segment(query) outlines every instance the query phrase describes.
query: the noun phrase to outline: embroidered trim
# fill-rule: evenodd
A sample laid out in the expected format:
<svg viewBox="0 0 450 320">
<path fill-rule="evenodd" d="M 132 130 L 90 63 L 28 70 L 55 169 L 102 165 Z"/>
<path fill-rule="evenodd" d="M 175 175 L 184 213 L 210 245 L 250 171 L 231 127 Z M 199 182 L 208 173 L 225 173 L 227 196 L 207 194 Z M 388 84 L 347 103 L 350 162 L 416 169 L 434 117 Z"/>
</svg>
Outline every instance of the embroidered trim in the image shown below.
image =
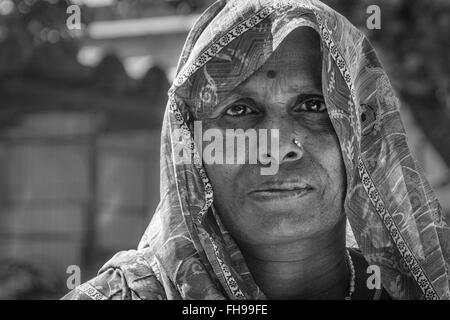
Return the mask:
<svg viewBox="0 0 450 320">
<path fill-rule="evenodd" d="M 169 98 L 169 111 L 174 114 L 175 120 L 182 130 L 183 134 L 183 138 L 188 145 L 190 150 L 193 155 L 194 165 L 199 172 L 201 178 L 204 186 L 205 194 L 205 204 L 203 207 L 194 218 L 196 219 L 198 223 L 201 223 L 204 216 L 208 209 L 212 205 L 213 199 L 213 190 L 208 178 L 205 170 L 202 164 L 202 159 L 201 159 L 193 138 L 192 138 L 190 130 L 188 126 L 184 120 L 183 116 L 177 106 L 175 99 L 172 94 Z M 174 160 L 174 166 L 176 166 L 176 162 Z M 176 173 L 176 167 L 174 169 Z"/>
<path fill-rule="evenodd" d="M 343 111 L 339 110 L 330 110 L 329 113 L 329 117 L 333 119 L 348 118 L 346 114 Z"/>
<path fill-rule="evenodd" d="M 90 284 L 86 282 L 87 283 L 82 284 L 76 288 L 76 289 L 80 291 L 86 295 L 93 300 L 108 300 L 108 298 L 97 290 L 95 287 Z"/>
<path fill-rule="evenodd" d="M 410 270 L 417 283 L 423 292 L 427 300 L 439 300 L 439 297 L 411 250 L 408 246 L 390 213 L 385 207 L 383 200 L 381 199 L 372 179 L 369 174 L 361 157 L 359 155 L 358 160 L 358 169 L 364 189 L 368 195 L 371 202 L 390 234 L 392 239 L 396 245 L 405 262 Z"/>
<path fill-rule="evenodd" d="M 219 252 L 218 247 L 215 242 L 213 238 L 209 236 L 211 242 L 213 246 L 214 251 L 216 258 L 218 261 L 225 278 L 225 279 L 230 290 L 235 297 L 240 300 L 246 300 L 246 298 L 242 291 L 240 289 L 235 279 L 234 278 L 225 262 L 219 257 Z"/>
</svg>

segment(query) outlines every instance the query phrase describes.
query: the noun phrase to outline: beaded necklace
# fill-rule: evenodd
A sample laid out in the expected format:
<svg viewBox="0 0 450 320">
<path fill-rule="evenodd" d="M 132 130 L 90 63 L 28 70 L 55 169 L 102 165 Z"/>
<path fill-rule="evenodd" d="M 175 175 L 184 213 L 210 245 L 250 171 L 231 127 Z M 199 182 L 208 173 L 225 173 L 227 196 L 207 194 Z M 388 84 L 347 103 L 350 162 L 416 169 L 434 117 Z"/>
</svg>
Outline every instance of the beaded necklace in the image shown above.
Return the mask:
<svg viewBox="0 0 450 320">
<path fill-rule="evenodd" d="M 349 292 L 347 296 L 346 295 L 345 300 L 352 300 L 352 296 L 355 290 L 355 271 L 354 266 L 350 253 L 348 249 L 346 249 L 346 260 L 348 267 L 350 271 L 350 275 Z"/>
</svg>

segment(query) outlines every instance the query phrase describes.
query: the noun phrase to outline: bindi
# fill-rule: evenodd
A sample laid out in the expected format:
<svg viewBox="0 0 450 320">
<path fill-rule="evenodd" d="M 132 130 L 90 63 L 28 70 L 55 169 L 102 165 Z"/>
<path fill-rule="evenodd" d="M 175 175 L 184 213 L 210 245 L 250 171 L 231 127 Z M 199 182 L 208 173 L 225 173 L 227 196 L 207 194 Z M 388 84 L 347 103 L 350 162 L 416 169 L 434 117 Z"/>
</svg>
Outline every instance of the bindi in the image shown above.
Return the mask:
<svg viewBox="0 0 450 320">
<path fill-rule="evenodd" d="M 268 70 L 266 74 L 266 76 L 270 79 L 274 79 L 276 76 L 276 72 L 273 70 Z"/>
</svg>

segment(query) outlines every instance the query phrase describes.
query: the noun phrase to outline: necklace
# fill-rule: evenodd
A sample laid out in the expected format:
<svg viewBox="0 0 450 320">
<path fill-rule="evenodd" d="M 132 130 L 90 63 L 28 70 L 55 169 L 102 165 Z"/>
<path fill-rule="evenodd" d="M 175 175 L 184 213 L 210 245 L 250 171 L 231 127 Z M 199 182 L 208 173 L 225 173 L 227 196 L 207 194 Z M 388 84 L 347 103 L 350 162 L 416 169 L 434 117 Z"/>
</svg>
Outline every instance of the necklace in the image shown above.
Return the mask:
<svg viewBox="0 0 450 320">
<path fill-rule="evenodd" d="M 349 290 L 348 294 L 345 298 L 345 300 L 352 300 L 352 298 L 351 298 L 355 290 L 355 271 L 352 259 L 350 253 L 348 249 L 346 249 L 346 260 L 348 267 L 350 270 L 350 277 Z"/>
</svg>

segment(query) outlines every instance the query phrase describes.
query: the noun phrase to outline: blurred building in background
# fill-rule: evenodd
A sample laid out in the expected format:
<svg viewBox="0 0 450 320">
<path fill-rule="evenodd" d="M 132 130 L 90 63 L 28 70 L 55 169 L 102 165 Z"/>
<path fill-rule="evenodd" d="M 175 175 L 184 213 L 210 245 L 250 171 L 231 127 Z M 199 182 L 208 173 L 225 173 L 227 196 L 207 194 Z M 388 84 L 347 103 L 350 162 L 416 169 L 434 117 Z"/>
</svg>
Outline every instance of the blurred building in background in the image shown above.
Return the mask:
<svg viewBox="0 0 450 320">
<path fill-rule="evenodd" d="M 81 266 L 81 282 L 90 279 L 105 261 L 117 251 L 135 248 L 159 201 L 159 143 L 162 118 L 166 102 L 166 93 L 188 31 L 199 15 L 213 1 L 201 0 L 82 0 L 70 2 L 63 0 L 0 0 L 0 262 L 0 298 L 56 298 L 68 291 L 66 284 L 68 265 Z M 377 48 L 403 101 L 403 116 L 411 147 L 422 165 L 447 214 L 450 210 L 450 118 L 449 39 L 444 34 L 450 30 L 449 3 L 444 0 L 403 0 L 389 1 L 343 0 L 326 2 L 345 15 L 365 32 Z M 377 3 L 382 11 L 382 30 L 365 30 L 366 7 Z M 80 5 L 83 25 L 82 30 L 67 30 L 67 7 L 73 3 Z"/>
<path fill-rule="evenodd" d="M 63 1 L 8 1 L 1 0 L 0 35 L 0 119 L 0 259 L 3 263 L 0 269 L 0 298 L 55 298 L 66 292 L 67 267 L 74 264 L 82 268 L 81 280 L 85 281 L 95 275 L 96 270 L 117 250 L 135 248 L 159 201 L 159 156 L 161 123 L 169 84 L 168 76 L 178 59 L 177 55 L 192 21 L 190 16 L 173 17 L 169 20 L 146 17 L 157 14 L 152 8 L 159 8 L 159 14 L 176 15 L 179 8 L 173 3 L 164 3 L 164 9 L 152 1 L 117 2 L 113 1 L 88 2 L 89 6 L 82 7 L 84 25 L 81 31 L 69 32 L 66 27 L 66 8 L 70 3 Z"/>
</svg>

